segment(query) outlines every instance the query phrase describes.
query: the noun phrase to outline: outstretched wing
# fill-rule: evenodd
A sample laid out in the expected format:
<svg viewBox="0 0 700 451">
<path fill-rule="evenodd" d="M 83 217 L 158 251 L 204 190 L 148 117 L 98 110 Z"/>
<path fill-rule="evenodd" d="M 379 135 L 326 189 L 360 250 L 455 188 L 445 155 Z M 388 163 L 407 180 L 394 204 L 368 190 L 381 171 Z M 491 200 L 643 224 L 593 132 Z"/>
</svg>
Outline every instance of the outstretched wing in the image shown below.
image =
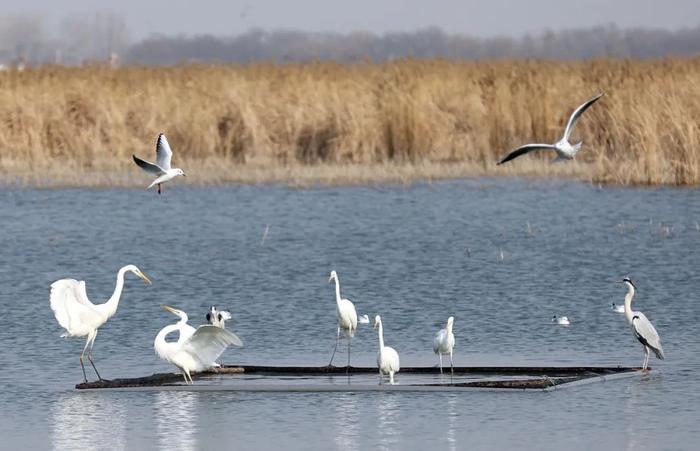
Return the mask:
<svg viewBox="0 0 700 451">
<path fill-rule="evenodd" d="M 652 324 L 644 314 L 640 312 L 635 312 L 632 321 L 634 332 L 639 341 L 648 346 L 654 351 L 658 358 L 664 359 L 664 354 L 659 335 Z"/>
<path fill-rule="evenodd" d="M 85 328 L 93 328 L 89 323 L 99 314 L 94 310 L 94 306 L 87 298 L 85 286 L 85 282 L 72 279 L 61 279 L 51 284 L 50 301 L 50 306 L 59 325 L 68 331 L 70 335 L 87 333 Z"/>
<path fill-rule="evenodd" d="M 226 311 L 219 311 L 218 313 L 220 314 L 222 319 L 225 321 L 231 320 L 232 316 L 230 312 Z"/>
<path fill-rule="evenodd" d="M 164 174 L 163 170 L 155 164 L 146 161 L 139 158 L 134 155 L 132 155 L 134 162 L 141 168 L 145 171 L 149 173 L 153 174 L 157 176 Z"/>
<path fill-rule="evenodd" d="M 510 152 L 507 156 L 500 160 L 497 164 L 500 165 L 532 151 L 539 150 L 554 150 L 556 146 L 549 144 L 541 144 L 538 143 L 534 144 L 527 144 L 519 147 Z"/>
<path fill-rule="evenodd" d="M 199 362 L 202 369 L 210 367 L 220 356 L 229 345 L 239 346 L 243 345 L 242 341 L 233 333 L 224 329 L 210 325 L 202 325 L 197 328 L 193 335 L 186 340 L 183 344 L 182 349 L 187 352 Z"/>
<path fill-rule="evenodd" d="M 588 100 L 577 108 L 571 115 L 567 124 L 564 132 L 563 139 L 569 140 L 572 131 L 576 123 L 585 110 L 587 109 L 601 97 L 605 94 L 601 92 L 594 97 Z"/>
<path fill-rule="evenodd" d="M 157 140 L 156 151 L 156 164 L 165 171 L 171 169 L 172 151 L 166 138 L 164 134 L 160 133 Z"/>
</svg>

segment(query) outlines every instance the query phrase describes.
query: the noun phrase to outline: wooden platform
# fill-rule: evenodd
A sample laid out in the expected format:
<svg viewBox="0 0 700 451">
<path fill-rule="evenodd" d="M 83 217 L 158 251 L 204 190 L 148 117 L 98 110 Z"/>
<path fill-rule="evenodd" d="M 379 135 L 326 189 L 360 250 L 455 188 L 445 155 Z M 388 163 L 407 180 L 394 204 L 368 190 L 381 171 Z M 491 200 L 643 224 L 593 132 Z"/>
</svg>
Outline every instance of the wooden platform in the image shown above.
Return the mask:
<svg viewBox="0 0 700 451">
<path fill-rule="evenodd" d="M 477 389 L 532 390 L 550 390 L 588 383 L 642 375 L 641 368 L 621 367 L 455 367 L 453 374 L 447 368 L 441 376 L 439 368 L 431 367 L 405 367 L 395 376 L 400 385 L 379 384 L 378 370 L 373 367 L 344 367 L 326 366 L 320 367 L 298 366 L 246 366 L 227 366 L 192 375 L 194 379 L 201 380 L 201 384 L 185 385 L 182 374 L 162 373 L 144 377 L 104 380 L 77 384 L 75 389 L 153 389 L 239 391 L 319 391 L 427 391 Z"/>
</svg>

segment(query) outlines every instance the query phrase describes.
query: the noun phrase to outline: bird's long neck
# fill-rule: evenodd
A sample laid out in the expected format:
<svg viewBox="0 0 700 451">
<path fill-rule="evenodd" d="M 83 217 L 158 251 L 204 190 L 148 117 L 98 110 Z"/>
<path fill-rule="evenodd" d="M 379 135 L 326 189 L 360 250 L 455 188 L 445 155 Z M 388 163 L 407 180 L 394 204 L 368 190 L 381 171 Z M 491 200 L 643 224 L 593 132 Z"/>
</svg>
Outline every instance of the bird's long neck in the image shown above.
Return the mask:
<svg viewBox="0 0 700 451">
<path fill-rule="evenodd" d="M 340 288 L 339 281 L 337 277 L 335 277 L 335 285 L 336 301 L 339 306 L 341 299 L 340 292 Z"/>
<path fill-rule="evenodd" d="M 126 271 L 126 268 L 121 268 L 118 273 L 116 285 L 113 294 L 107 302 L 101 305 L 102 310 L 105 315 L 109 318 L 115 314 L 117 310 L 122 292 L 124 284 L 124 279 Z"/>
<path fill-rule="evenodd" d="M 628 284 L 628 291 L 625 297 L 624 308 L 625 317 L 629 324 L 633 324 L 632 323 L 633 316 L 631 308 L 631 304 L 635 291 L 634 287 Z"/>
<path fill-rule="evenodd" d="M 166 336 L 172 332 L 179 331 L 181 326 L 179 322 L 177 324 L 169 325 L 160 330 L 156 337 L 154 341 L 154 347 L 156 352 L 160 357 L 165 359 L 167 354 L 167 350 L 168 346 L 172 344 L 166 341 Z"/>
<path fill-rule="evenodd" d="M 379 350 L 380 354 L 383 352 L 384 345 L 383 334 L 383 327 L 381 322 L 379 322 L 378 327 Z"/>
<path fill-rule="evenodd" d="M 452 333 L 453 325 L 453 324 L 449 322 L 446 324 L 446 328 L 445 328 L 448 334 L 451 333 Z"/>
</svg>

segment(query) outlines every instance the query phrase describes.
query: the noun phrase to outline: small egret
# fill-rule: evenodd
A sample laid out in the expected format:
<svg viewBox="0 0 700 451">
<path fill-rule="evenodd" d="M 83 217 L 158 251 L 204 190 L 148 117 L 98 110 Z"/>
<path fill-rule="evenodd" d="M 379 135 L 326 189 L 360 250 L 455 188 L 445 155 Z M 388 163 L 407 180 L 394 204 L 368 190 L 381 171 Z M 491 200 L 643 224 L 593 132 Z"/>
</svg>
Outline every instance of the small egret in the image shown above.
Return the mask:
<svg viewBox="0 0 700 451">
<path fill-rule="evenodd" d="M 225 321 L 232 319 L 231 313 L 227 311 L 217 310 L 215 306 L 212 306 L 209 311 L 206 315 L 207 322 L 212 325 L 223 328 L 225 328 Z"/>
<path fill-rule="evenodd" d="M 131 272 L 150 284 L 150 280 L 143 274 L 139 268 L 133 265 L 127 265 L 118 270 L 116 288 L 108 301 L 102 304 L 93 304 L 87 297 L 85 282 L 72 279 L 62 279 L 51 283 L 50 300 L 50 306 L 59 325 L 67 331 L 61 337 L 78 337 L 87 336 L 87 340 L 80 357 L 80 361 L 84 376 L 84 381 L 87 382 L 83 360 L 87 349 L 87 357 L 99 380 L 102 380 L 94 364 L 92 351 L 98 328 L 116 313 L 123 289 L 125 273 Z"/>
<path fill-rule="evenodd" d="M 384 346 L 383 329 L 381 318 L 379 315 L 376 315 L 374 325 L 374 329 L 378 328 L 379 349 L 377 355 L 377 363 L 381 382 L 383 374 L 388 374 L 390 377 L 390 384 L 394 386 L 394 374 L 400 371 L 399 355 L 392 347 Z"/>
<path fill-rule="evenodd" d="M 612 311 L 616 313 L 624 313 L 625 311 L 624 305 L 617 305 L 613 302 L 611 306 Z"/>
<path fill-rule="evenodd" d="M 186 384 L 194 384 L 190 372 L 199 372 L 217 366 L 215 362 L 229 345 L 242 346 L 242 341 L 234 334 L 220 327 L 209 325 L 203 325 L 195 329 L 187 324 L 188 318 L 187 313 L 164 304 L 163 308 L 179 317 L 178 323 L 167 326 L 160 330 L 154 341 L 155 352 L 160 358 L 173 364 L 182 370 Z M 166 342 L 166 335 L 176 331 L 180 332 L 178 340 L 174 342 Z"/>
<path fill-rule="evenodd" d="M 555 315 L 554 314 L 551 321 L 559 325 L 569 325 L 570 323 L 568 317 L 564 316 L 558 317 Z"/>
<path fill-rule="evenodd" d="M 132 155 L 134 162 L 145 171 L 158 177 L 148 186 L 148 190 L 156 184 L 158 188 L 158 194 L 162 193 L 161 184 L 171 180 L 179 175 L 186 176 L 183 170 L 179 168 L 171 168 L 172 151 L 164 134 L 160 133 L 157 139 L 156 152 L 156 164 L 148 162 Z"/>
<path fill-rule="evenodd" d="M 339 280 L 336 272 L 334 269 L 330 274 L 329 283 L 335 279 L 336 306 L 337 322 L 337 340 L 329 365 L 331 365 L 339 343 L 341 329 L 343 330 L 348 338 L 348 361 L 347 365 L 349 370 L 350 362 L 351 339 L 354 335 L 357 329 L 358 319 L 355 307 L 353 303 L 350 300 L 341 298 Z"/>
<path fill-rule="evenodd" d="M 535 150 L 554 150 L 557 155 L 556 161 L 570 160 L 574 158 L 581 146 L 582 142 L 572 145 L 569 141 L 570 136 L 577 121 L 584 112 L 604 94 L 600 93 L 588 100 L 577 108 L 570 117 L 567 124 L 563 135 L 560 140 L 553 144 L 526 144 L 515 149 L 497 163 L 499 165 L 503 164 L 520 156 Z"/>
<path fill-rule="evenodd" d="M 624 283 L 628 289 L 624 303 L 624 312 L 628 323 L 631 327 L 635 336 L 644 347 L 645 354 L 642 367 L 643 371 L 647 369 L 650 354 L 650 350 L 654 352 L 657 358 L 663 360 L 665 357 L 660 338 L 657 332 L 652 324 L 642 312 L 636 311 L 632 311 L 631 304 L 636 288 L 631 279 L 626 277 L 619 283 Z"/>
<path fill-rule="evenodd" d="M 444 354 L 449 354 L 450 358 L 451 371 L 453 372 L 453 349 L 455 342 L 453 331 L 453 325 L 454 319 L 451 315 L 447 320 L 446 327 L 437 332 L 433 341 L 433 352 L 439 355 L 440 368 L 440 372 L 443 373 L 442 356 Z"/>
</svg>

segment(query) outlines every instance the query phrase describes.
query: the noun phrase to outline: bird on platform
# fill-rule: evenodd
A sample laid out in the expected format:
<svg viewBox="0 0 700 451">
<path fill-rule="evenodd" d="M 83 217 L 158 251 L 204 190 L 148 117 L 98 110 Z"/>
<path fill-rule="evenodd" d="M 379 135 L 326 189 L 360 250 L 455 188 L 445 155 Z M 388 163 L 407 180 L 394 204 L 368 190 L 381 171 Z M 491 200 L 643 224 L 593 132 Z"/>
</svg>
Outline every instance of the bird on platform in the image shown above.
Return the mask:
<svg viewBox="0 0 700 451">
<path fill-rule="evenodd" d="M 206 315 L 206 319 L 209 324 L 213 325 L 218 327 L 225 328 L 225 321 L 231 320 L 232 316 L 229 311 L 217 310 L 216 306 L 211 306 L 210 311 Z"/>
<path fill-rule="evenodd" d="M 349 370 L 350 364 L 350 360 L 351 340 L 357 330 L 358 320 L 358 316 L 354 304 L 348 299 L 341 298 L 340 291 L 340 285 L 337 273 L 334 269 L 330 274 L 329 283 L 335 281 L 336 306 L 337 324 L 337 337 L 336 344 L 329 363 L 331 365 L 339 343 L 341 328 L 348 338 L 348 354 L 347 367 Z"/>
<path fill-rule="evenodd" d="M 162 194 L 162 184 L 169 181 L 178 176 L 187 176 L 181 168 L 171 168 L 172 151 L 164 134 L 160 133 L 157 139 L 156 148 L 156 164 L 149 162 L 132 155 L 134 162 L 143 170 L 157 177 L 148 187 L 148 190 L 156 184 L 158 194 Z"/>
<path fill-rule="evenodd" d="M 564 316 L 558 317 L 554 315 L 551 320 L 553 322 L 559 325 L 570 325 L 570 321 L 567 316 Z"/>
<path fill-rule="evenodd" d="M 104 304 L 92 304 L 87 295 L 85 282 L 67 278 L 56 281 L 51 284 L 50 299 L 50 306 L 59 325 L 67 331 L 61 337 L 80 337 L 87 336 L 86 344 L 80 356 L 80 362 L 84 377 L 84 381 L 87 382 L 86 374 L 83 361 L 87 350 L 87 358 L 100 381 L 102 379 L 93 362 L 93 346 L 99 328 L 116 313 L 122 293 L 126 273 L 130 272 L 143 279 L 146 283 L 151 284 L 150 280 L 143 274 L 139 268 L 133 265 L 127 265 L 118 270 L 116 286 L 112 295 Z"/>
<path fill-rule="evenodd" d="M 454 318 L 450 316 L 447 321 L 445 328 L 438 331 L 433 340 L 433 349 L 434 353 L 439 355 L 440 370 L 441 374 L 443 372 L 442 355 L 449 354 L 450 358 L 451 371 L 454 372 L 453 359 L 453 350 L 455 342 L 453 331 Z"/>
<path fill-rule="evenodd" d="M 664 353 L 660 338 L 655 328 L 645 315 L 641 312 L 631 310 L 631 303 L 635 293 L 636 287 L 630 278 L 626 277 L 619 283 L 624 283 L 627 287 L 628 291 L 625 297 L 624 306 L 624 312 L 627 322 L 631 327 L 634 335 L 644 348 L 644 357 L 642 367 L 643 371 L 647 369 L 650 355 L 650 351 L 653 351 L 658 359 L 665 359 Z"/>
<path fill-rule="evenodd" d="M 178 316 L 180 320 L 175 324 L 167 326 L 160 330 L 154 341 L 154 348 L 156 353 L 160 358 L 173 364 L 181 370 L 186 384 L 193 384 L 191 373 L 202 371 L 218 366 L 215 362 L 229 345 L 240 346 L 244 344 L 235 334 L 220 327 L 209 325 L 202 325 L 195 329 L 187 324 L 188 317 L 185 312 L 163 304 L 164 309 Z M 166 342 L 166 336 L 174 332 L 179 332 L 178 340 L 174 342 Z"/>
<path fill-rule="evenodd" d="M 520 156 L 536 150 L 552 150 L 556 152 L 557 156 L 552 162 L 564 161 L 573 159 L 582 146 L 582 141 L 572 145 L 569 140 L 574 127 L 578 120 L 585 111 L 599 99 L 604 95 L 600 93 L 579 106 L 572 114 L 569 119 L 563 134 L 560 140 L 553 144 L 541 144 L 539 143 L 523 145 L 513 150 L 496 164 L 501 165 Z"/>
<path fill-rule="evenodd" d="M 380 382 L 381 383 L 383 374 L 387 374 L 390 378 L 390 384 L 394 386 L 394 374 L 399 372 L 400 366 L 399 356 L 396 350 L 388 346 L 384 346 L 383 327 L 380 315 L 376 315 L 374 324 L 374 328 L 378 330 L 379 349 L 377 355 L 377 365 L 379 370 Z"/>
</svg>

